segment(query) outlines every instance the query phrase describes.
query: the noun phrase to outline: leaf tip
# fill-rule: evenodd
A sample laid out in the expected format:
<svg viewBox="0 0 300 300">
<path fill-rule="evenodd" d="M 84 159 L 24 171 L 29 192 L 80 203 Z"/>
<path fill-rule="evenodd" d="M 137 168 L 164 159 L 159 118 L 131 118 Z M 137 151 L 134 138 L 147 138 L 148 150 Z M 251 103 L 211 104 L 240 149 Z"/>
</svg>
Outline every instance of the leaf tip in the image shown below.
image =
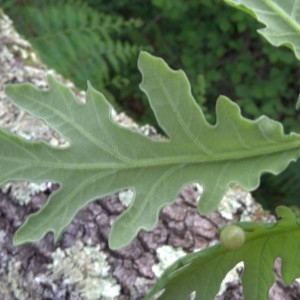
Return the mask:
<svg viewBox="0 0 300 300">
<path fill-rule="evenodd" d="M 92 84 L 88 79 L 87 82 L 87 88 L 90 89 L 94 89 L 94 88 Z"/>
<path fill-rule="evenodd" d="M 297 111 L 300 107 L 300 95 L 299 93 L 298 98 L 296 105 L 296 109 Z"/>
<path fill-rule="evenodd" d="M 153 56 L 148 52 L 146 51 L 141 50 L 143 51 L 140 51 L 139 55 L 138 60 L 148 58 Z"/>
<path fill-rule="evenodd" d="M 124 243 L 120 237 L 117 233 L 115 235 L 113 228 L 115 227 L 113 226 L 111 231 L 109 235 L 108 242 L 109 249 L 115 251 L 120 249 L 128 244 L 128 241 Z"/>
<path fill-rule="evenodd" d="M 283 220 L 295 220 L 295 215 L 292 210 L 288 207 L 283 205 L 278 205 L 275 210 L 278 217 L 282 219 Z"/>
<path fill-rule="evenodd" d="M 150 54 L 149 52 L 145 51 L 141 51 L 138 58 L 138 68 L 141 72 L 142 73 L 143 73 L 143 69 L 145 65 L 157 58 Z"/>
<path fill-rule="evenodd" d="M 54 89 L 58 86 L 60 86 L 63 84 L 57 80 L 53 74 L 48 73 L 47 76 L 47 80 L 49 88 L 47 89 L 51 90 Z"/>
<path fill-rule="evenodd" d="M 22 225 L 16 232 L 13 237 L 13 242 L 12 240 L 13 246 L 18 246 L 23 245 L 28 243 L 38 241 L 36 240 L 29 239 L 24 236 L 22 228 L 24 227 Z"/>
<path fill-rule="evenodd" d="M 87 84 L 87 95 L 89 95 L 89 93 L 94 92 L 99 92 L 96 90 L 95 89 L 90 81 L 88 79 Z"/>
</svg>

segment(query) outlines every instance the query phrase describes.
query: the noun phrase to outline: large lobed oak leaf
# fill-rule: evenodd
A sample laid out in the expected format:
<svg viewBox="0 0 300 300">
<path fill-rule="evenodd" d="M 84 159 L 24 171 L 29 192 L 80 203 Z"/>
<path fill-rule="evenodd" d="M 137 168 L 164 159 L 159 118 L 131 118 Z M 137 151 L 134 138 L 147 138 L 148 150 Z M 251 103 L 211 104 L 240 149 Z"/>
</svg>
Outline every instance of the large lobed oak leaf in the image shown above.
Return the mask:
<svg viewBox="0 0 300 300">
<path fill-rule="evenodd" d="M 20 244 L 41 239 L 48 231 L 53 231 L 56 240 L 78 211 L 91 201 L 127 188 L 134 188 L 134 198 L 129 207 L 114 223 L 109 239 L 110 247 L 115 249 L 127 245 L 140 229 L 151 229 L 155 225 L 161 207 L 173 201 L 182 187 L 193 182 L 199 182 L 205 187 L 199 203 L 199 211 L 207 214 L 217 207 L 228 186 L 232 183 L 238 183 L 247 190 L 253 190 L 258 186 L 260 177 L 263 172 L 279 173 L 292 161 L 299 158 L 300 136 L 294 133 L 285 135 L 281 124 L 264 116 L 252 121 L 242 117 L 238 106 L 226 97 L 220 96 L 216 105 L 216 125 L 209 124 L 192 96 L 189 83 L 184 72 L 171 70 L 164 61 L 145 52 L 141 52 L 138 65 L 143 77 L 141 88 L 147 95 L 158 122 L 168 138 L 161 141 L 155 141 L 114 122 L 111 117 L 111 107 L 103 95 L 89 85 L 85 104 L 79 103 L 69 89 L 49 77 L 49 90 L 42 91 L 29 84 L 11 85 L 6 88 L 6 93 L 14 103 L 31 114 L 40 118 L 69 141 L 70 147 L 61 149 L 52 147 L 44 142 L 29 142 L 4 130 L 0 130 L 0 185 L 12 180 L 45 181 L 54 181 L 60 184 L 59 190 L 53 193 L 44 207 L 30 216 L 16 233 L 14 239 L 14 244 Z"/>
</svg>

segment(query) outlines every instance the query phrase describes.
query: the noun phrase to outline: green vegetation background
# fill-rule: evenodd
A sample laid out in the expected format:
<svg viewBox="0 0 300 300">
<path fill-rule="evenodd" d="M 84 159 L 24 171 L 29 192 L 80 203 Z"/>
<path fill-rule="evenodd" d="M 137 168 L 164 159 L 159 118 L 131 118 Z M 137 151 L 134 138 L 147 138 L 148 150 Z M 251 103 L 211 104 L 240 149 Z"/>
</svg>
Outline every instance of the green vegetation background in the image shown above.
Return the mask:
<svg viewBox="0 0 300 300">
<path fill-rule="evenodd" d="M 3 0 L 2 8 L 12 19 L 18 31 L 30 41 L 46 64 L 74 82 L 80 89 L 86 89 L 86 81 L 90 80 L 96 89 L 103 91 L 112 103 L 120 110 L 124 110 L 140 123 L 149 123 L 157 126 L 144 95 L 137 89 L 140 79 L 136 64 L 138 53 L 142 49 L 164 58 L 169 65 L 176 69 L 180 68 L 185 71 L 192 85 L 192 91 L 199 104 L 203 107 L 209 121 L 214 122 L 214 113 L 215 101 L 220 94 L 224 94 L 239 104 L 244 115 L 253 118 L 265 114 L 283 123 L 286 131 L 300 131 L 299 120 L 299 113 L 294 109 L 295 101 L 298 97 L 300 82 L 300 65 L 289 49 L 272 47 L 255 31 L 262 26 L 245 13 L 226 6 L 221 0 L 81 0 Z M 300 191 L 299 163 L 295 163 L 279 176 L 263 176 L 261 188 L 255 193 L 255 197 L 268 208 L 272 209 L 279 204 L 296 205 Z"/>
</svg>

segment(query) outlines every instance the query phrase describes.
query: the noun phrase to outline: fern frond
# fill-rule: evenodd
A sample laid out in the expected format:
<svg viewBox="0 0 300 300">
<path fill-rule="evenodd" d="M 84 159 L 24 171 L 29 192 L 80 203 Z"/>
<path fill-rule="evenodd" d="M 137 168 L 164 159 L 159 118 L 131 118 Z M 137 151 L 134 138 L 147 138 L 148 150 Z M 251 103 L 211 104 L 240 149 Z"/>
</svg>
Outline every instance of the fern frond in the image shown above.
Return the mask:
<svg viewBox="0 0 300 300">
<path fill-rule="evenodd" d="M 14 20 L 17 28 L 33 45 L 40 55 L 43 61 L 50 67 L 55 69 L 66 77 L 72 79 L 77 86 L 84 89 L 86 86 L 86 79 L 90 80 L 95 87 L 100 88 L 107 86 L 109 80 L 112 76 L 120 71 L 124 65 L 137 56 L 140 47 L 122 40 L 121 36 L 127 29 L 135 26 L 139 23 L 131 20 L 127 21 L 118 16 L 111 16 L 96 12 L 85 4 L 78 1 L 40 1 L 35 5 L 26 5 L 14 10 L 15 17 Z"/>
</svg>

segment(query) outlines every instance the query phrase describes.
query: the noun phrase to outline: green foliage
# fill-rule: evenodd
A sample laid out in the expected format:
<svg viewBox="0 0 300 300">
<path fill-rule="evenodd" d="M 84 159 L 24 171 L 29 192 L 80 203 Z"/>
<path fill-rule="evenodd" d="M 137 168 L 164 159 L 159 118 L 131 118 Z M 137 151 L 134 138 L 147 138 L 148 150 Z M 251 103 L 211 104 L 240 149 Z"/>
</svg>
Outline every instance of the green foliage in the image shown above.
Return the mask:
<svg viewBox="0 0 300 300">
<path fill-rule="evenodd" d="M 187 13 L 189 9 L 190 9 L 192 5 L 195 6 L 196 2 L 194 1 L 184 2 L 181 0 L 151 0 L 152 4 L 160 9 L 164 16 L 168 17 L 171 19 L 181 19 L 183 14 Z"/>
<path fill-rule="evenodd" d="M 30 142 L 0 129 L 0 185 L 10 180 L 53 181 L 60 183 L 60 189 L 50 197 L 46 205 L 39 211 L 31 215 L 17 232 L 14 239 L 15 244 L 39 240 L 47 231 L 53 231 L 56 239 L 80 209 L 90 201 L 126 188 L 133 188 L 136 193 L 130 206 L 114 223 L 109 241 L 111 248 L 118 248 L 127 244 L 141 228 L 150 229 L 155 225 L 160 208 L 173 200 L 182 186 L 199 181 L 205 188 L 199 204 L 199 210 L 205 214 L 216 208 L 223 194 L 231 183 L 238 183 L 249 191 L 257 188 L 262 172 L 277 174 L 284 170 L 291 161 L 295 161 L 300 156 L 300 135 L 294 133 L 284 134 L 282 124 L 263 116 L 251 121 L 241 115 L 240 107 L 226 97 L 220 96 L 216 103 L 216 121 L 213 125 L 206 120 L 214 119 L 211 111 L 207 119 L 191 93 L 189 82 L 183 72 L 171 70 L 163 60 L 142 51 L 138 64 L 143 77 L 141 88 L 146 94 L 159 125 L 166 135 L 166 139 L 155 141 L 116 124 L 111 118 L 111 106 L 104 97 L 89 84 L 86 104 L 79 103 L 68 89 L 49 77 L 50 90 L 43 92 L 27 84 L 7 87 L 7 94 L 17 105 L 43 120 L 70 142 L 70 147 L 61 149 L 54 148 L 42 142 Z M 170 63 L 175 66 L 186 64 L 192 67 L 200 67 L 193 77 L 200 84 L 198 102 L 210 106 L 206 98 L 215 85 L 222 92 L 230 86 L 222 83 L 222 77 L 229 78 L 236 87 L 229 94 L 241 95 L 241 107 L 245 108 L 247 114 L 256 115 L 263 108 L 274 114 L 284 112 L 277 118 L 290 117 L 288 127 L 295 127 L 292 110 L 287 108 L 295 99 L 281 82 L 286 81 L 287 86 L 297 86 L 297 72 L 292 73 L 293 58 L 289 52 L 271 52 L 266 44 L 261 52 L 256 51 L 262 44 L 256 43 L 247 29 L 248 20 L 238 13 L 229 15 L 218 15 L 218 33 L 228 38 L 229 47 L 219 47 L 219 35 L 211 34 L 210 25 L 203 26 L 201 39 L 202 45 L 195 45 L 195 39 L 200 37 L 191 28 L 197 28 L 196 15 L 199 2 L 168 1 L 152 0 L 153 8 L 149 14 L 160 12 L 159 18 L 152 20 L 152 25 L 146 22 L 144 33 L 155 34 L 153 46 L 170 55 Z M 289 209 L 281 206 L 276 210 L 280 220 L 275 224 L 238 223 L 238 241 L 227 236 L 226 227 L 221 234 L 222 244 L 181 258 L 166 271 L 146 299 L 150 299 L 158 292 L 163 291 L 158 299 L 187 299 L 195 291 L 195 299 L 213 299 L 226 273 L 242 260 L 245 266 L 242 279 L 245 299 L 266 299 L 268 291 L 274 280 L 273 265 L 277 256 L 282 259 L 282 276 L 289 285 L 299 274 L 300 260 L 299 253 L 300 223 Z M 271 1 L 225 0 L 251 14 L 264 23 L 267 27 L 260 32 L 275 45 L 285 45 L 292 49 L 299 58 L 296 38 L 300 35 L 297 25 L 299 0 L 282 2 Z M 298 193 L 298 163 L 292 166 L 295 177 L 285 174 L 285 190 Z M 202 1 L 203 19 L 215 19 L 213 13 L 207 9 L 213 5 L 213 1 Z M 231 55 L 238 56 L 242 49 L 247 54 L 237 61 L 233 73 Z M 247 46 L 245 50 L 240 39 L 234 39 L 240 32 L 246 35 Z M 167 42 L 173 39 L 185 47 L 170 48 Z M 247 80 L 249 73 L 256 75 L 256 83 L 252 87 Z M 168 33 L 170 23 L 178 31 L 175 37 Z M 117 70 L 118 66 L 107 57 L 106 62 Z M 165 26 L 163 30 L 155 25 L 160 19 Z M 121 10 L 127 2 L 123 0 L 117 5 Z M 251 45 L 256 57 L 246 51 Z M 262 84 L 261 79 L 270 84 L 266 87 Z M 197 48 L 202 55 L 196 56 Z M 284 105 L 284 96 L 289 102 Z M 248 95 L 255 102 L 249 102 Z"/>
<path fill-rule="evenodd" d="M 230 250 L 221 244 L 195 253 L 189 254 L 180 259 L 167 269 L 148 295 L 145 300 L 150 300 L 158 292 L 164 289 L 163 294 L 154 299 L 165 300 L 171 300 L 176 299 L 187 300 L 189 296 L 192 292 L 196 291 L 195 300 L 205 300 L 214 299 L 219 289 L 221 283 L 227 272 L 240 262 L 244 261 L 244 270 L 242 276 L 244 299 L 247 300 L 267 299 L 268 291 L 275 280 L 273 270 L 274 262 L 277 257 L 281 257 L 282 261 L 282 274 L 283 278 L 287 284 L 291 284 L 294 279 L 300 276 L 300 255 L 299 251 L 300 243 L 300 224 L 291 210 L 283 206 L 277 207 L 277 214 L 280 219 L 277 223 L 269 223 L 263 224 L 251 223 L 238 223 L 246 233 L 246 239 L 244 244 L 240 247 L 234 250 Z"/>
<path fill-rule="evenodd" d="M 8 11 L 15 21 L 15 25 L 20 33 L 24 34 L 34 47 L 39 53 L 42 59 L 48 66 L 53 68 L 66 77 L 72 79 L 76 85 L 82 89 L 86 88 L 86 80 L 89 79 L 93 85 L 105 91 L 107 87 L 112 87 L 119 88 L 125 84 L 126 79 L 122 77 L 122 70 L 131 60 L 136 58 L 139 51 L 139 47 L 122 38 L 128 31 L 141 26 L 141 21 L 137 19 L 124 20 L 121 16 L 114 16 L 95 11 L 82 2 L 78 1 L 40 1 L 30 0 L 25 5 L 9 7 Z"/>
<path fill-rule="evenodd" d="M 2 173 L 0 177 L 0 184 L 12 180 L 49 180 L 61 183 L 60 191 L 54 194 L 40 211 L 30 216 L 16 234 L 14 241 L 17 244 L 40 239 L 47 231 L 53 231 L 56 239 L 80 209 L 90 201 L 125 188 L 134 187 L 135 195 L 133 203 L 114 224 L 109 240 L 111 248 L 118 248 L 127 244 L 141 228 L 150 229 L 155 225 L 160 208 L 173 200 L 182 186 L 194 182 L 201 182 L 205 188 L 198 208 L 206 214 L 216 208 L 229 184 L 238 183 L 249 191 L 258 187 L 260 174 L 264 172 L 278 173 L 299 156 L 300 136 L 293 133 L 284 136 L 281 124 L 265 117 L 251 121 L 242 117 L 238 106 L 223 96 L 219 97 L 216 108 L 217 123 L 213 126 L 207 123 L 201 110 L 197 105 L 190 92 L 189 83 L 183 71 L 173 71 L 161 60 L 144 52 L 140 54 L 139 67 L 143 77 L 141 88 L 146 94 L 159 123 L 170 140 L 158 142 L 119 126 L 112 121 L 110 115 L 111 108 L 104 96 L 89 86 L 86 105 L 77 103 L 70 91 L 49 77 L 50 90 L 46 92 L 42 92 L 27 84 L 9 86 L 6 91 L 9 97 L 18 105 L 30 113 L 44 120 L 47 124 L 65 137 L 71 143 L 68 149 L 57 149 L 40 142 L 32 143 L 1 130 L 0 143 L 0 158 Z"/>
</svg>

